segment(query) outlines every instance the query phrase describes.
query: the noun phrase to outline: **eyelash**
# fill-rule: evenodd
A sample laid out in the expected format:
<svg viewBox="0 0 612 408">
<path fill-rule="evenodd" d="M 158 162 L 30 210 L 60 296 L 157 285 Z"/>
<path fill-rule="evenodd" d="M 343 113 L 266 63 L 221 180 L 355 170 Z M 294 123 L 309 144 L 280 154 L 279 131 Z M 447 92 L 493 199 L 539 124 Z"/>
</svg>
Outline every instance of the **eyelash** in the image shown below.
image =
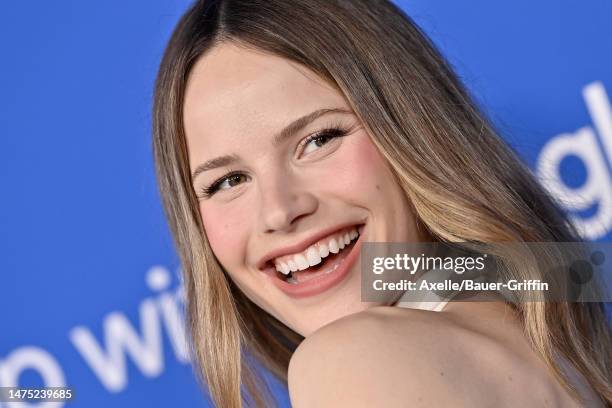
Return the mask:
<svg viewBox="0 0 612 408">
<path fill-rule="evenodd" d="M 347 129 L 339 125 L 332 125 L 305 138 L 299 145 L 299 147 L 305 147 L 311 142 L 326 136 L 330 140 L 345 136 L 348 132 Z M 243 175 L 244 174 L 238 171 L 233 171 L 226 174 L 211 184 L 210 186 L 201 188 L 200 193 L 202 198 L 209 198 L 215 194 L 218 191 L 221 184 L 232 177 L 239 175 Z"/>
</svg>

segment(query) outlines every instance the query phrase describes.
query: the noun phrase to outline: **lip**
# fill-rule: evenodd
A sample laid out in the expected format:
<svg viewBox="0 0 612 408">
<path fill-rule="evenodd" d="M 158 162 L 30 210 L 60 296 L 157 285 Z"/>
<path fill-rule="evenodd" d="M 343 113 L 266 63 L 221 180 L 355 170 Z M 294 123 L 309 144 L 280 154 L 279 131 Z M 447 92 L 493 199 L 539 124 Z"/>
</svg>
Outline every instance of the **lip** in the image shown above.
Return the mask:
<svg viewBox="0 0 612 408">
<path fill-rule="evenodd" d="M 297 243 L 284 247 L 273 250 L 262 257 L 257 263 L 257 268 L 261 271 L 265 270 L 268 261 L 286 255 L 298 253 L 303 251 L 318 241 L 343 229 L 353 226 L 357 226 L 359 227 L 365 224 L 365 220 L 360 222 L 349 222 L 324 229 L 309 237 Z"/>
<path fill-rule="evenodd" d="M 361 230 L 359 237 L 339 266 L 333 271 L 320 277 L 313 278 L 305 282 L 298 284 L 291 284 L 279 278 L 276 274 L 275 266 L 270 266 L 264 269 L 264 271 L 272 281 L 275 286 L 288 295 L 295 298 L 303 298 L 317 295 L 324 292 L 342 282 L 349 273 L 356 262 L 359 258 L 365 230 L 365 226 L 361 224 L 349 224 L 346 226 L 355 225 L 360 225 Z"/>
</svg>

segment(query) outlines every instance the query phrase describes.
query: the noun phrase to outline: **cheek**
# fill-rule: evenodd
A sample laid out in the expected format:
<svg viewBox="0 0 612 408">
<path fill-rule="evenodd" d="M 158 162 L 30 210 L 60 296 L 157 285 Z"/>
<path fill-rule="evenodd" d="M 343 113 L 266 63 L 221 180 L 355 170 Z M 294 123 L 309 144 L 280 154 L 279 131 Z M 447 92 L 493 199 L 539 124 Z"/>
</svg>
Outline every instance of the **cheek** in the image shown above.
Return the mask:
<svg viewBox="0 0 612 408">
<path fill-rule="evenodd" d="M 226 206 L 206 205 L 202 205 L 200 211 L 203 224 L 208 240 L 213 251 L 222 264 L 227 268 L 231 269 L 242 259 L 241 255 L 246 242 L 246 232 L 247 220 L 243 219 L 246 212 L 242 211 L 233 211 Z"/>
<path fill-rule="evenodd" d="M 351 142 L 344 151 L 344 157 L 337 162 L 339 166 L 335 171 L 339 177 L 335 178 L 338 182 L 335 185 L 335 191 L 341 191 L 347 196 L 369 197 L 374 198 L 381 193 L 381 188 L 388 187 L 389 183 L 393 180 L 392 174 L 386 166 L 385 161 L 369 138 L 367 134 L 363 133 L 350 140 Z"/>
<path fill-rule="evenodd" d="M 370 137 L 364 135 L 364 137 L 360 138 L 355 150 L 356 160 L 360 164 L 359 169 L 359 175 L 367 184 L 367 188 L 371 188 L 373 193 L 380 190 L 380 184 L 392 180 L 393 178 L 392 174 L 386 165 L 386 161 L 369 138 Z"/>
</svg>

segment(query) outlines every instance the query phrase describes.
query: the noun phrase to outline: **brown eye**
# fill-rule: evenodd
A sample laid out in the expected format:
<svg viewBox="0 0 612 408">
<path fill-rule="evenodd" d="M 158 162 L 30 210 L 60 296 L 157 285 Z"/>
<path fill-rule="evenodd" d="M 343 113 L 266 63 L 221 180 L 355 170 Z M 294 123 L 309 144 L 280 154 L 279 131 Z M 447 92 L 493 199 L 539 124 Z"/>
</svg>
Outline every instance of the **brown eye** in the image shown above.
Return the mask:
<svg viewBox="0 0 612 408">
<path fill-rule="evenodd" d="M 322 147 L 326 144 L 332 139 L 344 136 L 347 132 L 345 130 L 338 128 L 331 128 L 322 131 L 310 137 L 305 141 L 304 146 L 302 153 L 308 154 Z"/>
<path fill-rule="evenodd" d="M 232 187 L 240 183 L 240 181 L 246 181 L 246 176 L 242 174 L 237 174 L 227 178 L 228 184 L 231 188 Z"/>
<path fill-rule="evenodd" d="M 218 180 L 208 187 L 204 187 L 201 191 L 201 196 L 204 198 L 208 198 L 215 194 L 218 190 L 226 190 L 231 188 L 241 183 L 241 182 L 248 181 L 248 177 L 244 174 L 240 173 L 234 173 L 225 176 Z"/>
</svg>

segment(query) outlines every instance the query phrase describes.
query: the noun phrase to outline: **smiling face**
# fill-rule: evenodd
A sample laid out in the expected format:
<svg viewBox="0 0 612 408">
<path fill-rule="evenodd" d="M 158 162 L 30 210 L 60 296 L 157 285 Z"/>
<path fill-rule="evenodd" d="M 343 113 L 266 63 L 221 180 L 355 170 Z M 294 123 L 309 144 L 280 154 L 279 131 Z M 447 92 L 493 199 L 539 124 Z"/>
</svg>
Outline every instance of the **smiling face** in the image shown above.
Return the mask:
<svg viewBox="0 0 612 408">
<path fill-rule="evenodd" d="M 377 305 L 360 301 L 361 289 L 359 250 L 362 242 L 408 242 L 421 241 L 409 203 L 386 163 L 342 94 L 305 68 L 282 58 L 236 46 L 230 43 L 221 43 L 200 58 L 190 74 L 184 102 L 184 121 L 191 173 L 197 173 L 193 180 L 204 228 L 214 254 L 237 286 L 254 302 L 298 333 L 306 336 L 329 322 Z"/>
</svg>

